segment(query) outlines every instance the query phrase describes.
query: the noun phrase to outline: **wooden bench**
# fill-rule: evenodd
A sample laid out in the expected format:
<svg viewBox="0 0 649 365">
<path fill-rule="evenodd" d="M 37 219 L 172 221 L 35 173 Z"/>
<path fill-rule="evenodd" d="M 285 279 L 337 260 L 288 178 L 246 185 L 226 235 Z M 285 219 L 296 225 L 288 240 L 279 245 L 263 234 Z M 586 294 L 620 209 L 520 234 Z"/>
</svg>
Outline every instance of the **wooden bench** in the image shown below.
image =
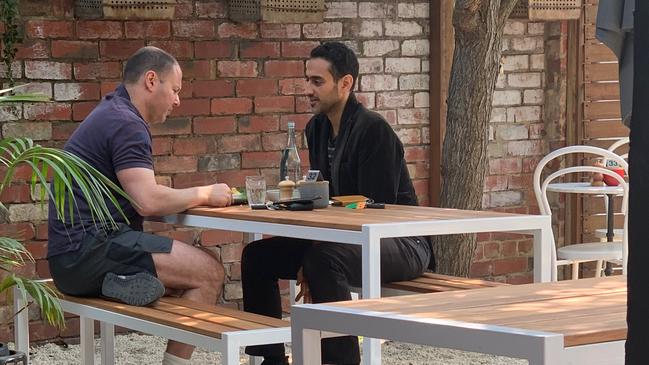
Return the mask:
<svg viewBox="0 0 649 365">
<path fill-rule="evenodd" d="M 412 280 L 383 284 L 383 287 L 395 290 L 422 293 L 431 293 L 453 291 L 460 290 L 479 289 L 489 287 L 495 287 L 509 285 L 505 283 L 477 279 L 458 277 L 426 272 L 421 276 Z"/>
<path fill-rule="evenodd" d="M 624 364 L 624 344 L 626 337 L 626 302 L 627 288 L 625 275 L 611 277 L 509 286 L 432 294 L 418 294 L 407 296 L 332 303 L 295 305 L 292 310 L 292 343 L 294 364 L 316 365 L 320 359 L 320 337 L 330 337 L 348 334 L 507 356 L 528 359 L 531 365 L 593 364 L 610 365 Z"/>
<path fill-rule="evenodd" d="M 64 311 L 80 316 L 81 365 L 94 364 L 94 321 L 100 321 L 101 363 L 107 365 L 114 364 L 114 325 L 201 347 L 209 351 L 217 351 L 222 353 L 222 363 L 229 365 L 239 364 L 240 347 L 244 346 L 274 343 L 290 342 L 290 322 L 218 306 L 203 304 L 179 298 L 163 297 L 151 306 L 140 307 L 94 298 L 82 298 L 61 295 L 61 304 Z M 28 320 L 25 310 L 15 318 L 17 346 L 28 344 Z"/>
</svg>

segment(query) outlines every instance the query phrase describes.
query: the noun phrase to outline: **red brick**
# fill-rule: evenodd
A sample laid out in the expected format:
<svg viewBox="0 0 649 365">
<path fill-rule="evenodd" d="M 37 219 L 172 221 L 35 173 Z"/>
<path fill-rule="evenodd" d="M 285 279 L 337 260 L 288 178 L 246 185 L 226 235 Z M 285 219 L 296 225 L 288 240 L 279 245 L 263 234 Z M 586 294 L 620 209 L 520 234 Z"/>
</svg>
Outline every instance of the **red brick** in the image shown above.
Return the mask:
<svg viewBox="0 0 649 365">
<path fill-rule="evenodd" d="M 180 59 L 179 64 L 182 70 L 184 79 L 214 79 L 213 72 L 213 62 L 206 60 L 189 60 L 185 61 L 181 60 Z"/>
<path fill-rule="evenodd" d="M 265 75 L 268 77 L 304 77 L 304 61 L 266 61 L 264 65 Z"/>
<path fill-rule="evenodd" d="M 235 244 L 221 245 L 221 258 L 223 263 L 230 262 L 241 261 L 241 255 L 243 246 L 240 242 Z"/>
<path fill-rule="evenodd" d="M 524 157 L 522 160 L 522 168 L 521 172 L 526 173 L 533 173 L 536 167 L 542 158 L 542 156 L 538 156 L 534 157 Z"/>
<path fill-rule="evenodd" d="M 67 21 L 58 21 L 36 20 L 28 20 L 25 24 L 25 34 L 30 38 L 65 38 L 72 37 L 72 23 Z"/>
<path fill-rule="evenodd" d="M 206 58 L 210 59 L 219 58 L 228 58 L 233 56 L 234 47 L 232 42 L 227 41 L 195 41 L 195 58 Z"/>
<path fill-rule="evenodd" d="M 406 161 L 410 162 L 415 161 L 427 161 L 429 157 L 430 152 L 428 147 L 420 146 L 413 146 L 404 148 L 405 157 Z"/>
<path fill-rule="evenodd" d="M 189 118 L 168 118 L 164 123 L 154 124 L 150 126 L 151 134 L 154 136 L 167 136 L 184 135 L 191 134 L 191 123 Z"/>
<path fill-rule="evenodd" d="M 221 134 L 234 133 L 236 129 L 236 122 L 234 117 L 198 117 L 194 119 L 193 124 L 194 134 Z"/>
<path fill-rule="evenodd" d="M 287 112 L 291 113 L 295 111 L 295 102 L 294 97 L 290 96 L 276 96 L 272 97 L 255 97 L 255 113 L 278 112 Z"/>
<path fill-rule="evenodd" d="M 100 84 L 87 82 L 85 83 L 58 83 L 54 85 L 54 99 L 58 101 L 63 100 L 63 101 L 72 100 L 100 100 Z"/>
<path fill-rule="evenodd" d="M 231 280 L 241 280 L 241 266 L 240 262 L 235 262 L 229 265 L 229 276 Z"/>
<path fill-rule="evenodd" d="M 229 23 L 223 23 L 218 26 L 218 36 L 221 38 L 236 38 L 255 39 L 258 35 L 257 28 L 255 23 L 243 23 L 239 24 Z"/>
<path fill-rule="evenodd" d="M 72 115 L 72 110 L 70 104 L 62 103 L 41 103 L 27 104 L 24 104 L 24 115 L 25 119 L 36 120 L 69 120 Z"/>
<path fill-rule="evenodd" d="M 509 275 L 506 280 L 506 282 L 510 284 L 515 285 L 529 284 L 533 282 L 533 274 L 531 273 L 524 273 L 526 274 L 518 275 Z"/>
<path fill-rule="evenodd" d="M 283 57 L 288 58 L 307 58 L 310 56 L 310 52 L 316 47 L 320 45 L 320 42 L 312 41 L 293 41 L 291 42 L 282 42 L 282 48 L 281 52 Z"/>
<path fill-rule="evenodd" d="M 71 65 L 67 63 L 46 61 L 25 61 L 25 76 L 30 79 L 70 79 L 72 75 Z"/>
<path fill-rule="evenodd" d="M 36 225 L 36 232 L 35 239 L 40 240 L 47 240 L 48 238 L 48 230 L 47 223 L 41 223 Z"/>
<path fill-rule="evenodd" d="M 14 223 L 10 224 L 0 224 L 0 237 L 7 237 L 20 240 L 29 240 L 35 238 L 35 233 L 34 228 L 31 223 Z"/>
<path fill-rule="evenodd" d="M 91 101 L 87 102 L 77 102 L 73 104 L 72 109 L 72 120 L 77 121 L 82 121 L 96 106 L 99 103 L 95 101 Z"/>
<path fill-rule="evenodd" d="M 312 112 L 314 108 L 312 108 L 309 100 L 308 97 L 304 96 L 296 96 L 296 112 L 299 113 L 305 113 Z M 381 110 L 376 112 L 381 113 Z M 395 114 L 395 119 L 396 117 L 396 112 Z"/>
<path fill-rule="evenodd" d="M 184 156 L 180 157 L 172 156 L 166 156 L 162 157 L 155 157 L 154 162 L 155 172 L 162 174 L 170 173 L 174 173 L 197 172 L 197 158 L 194 156 Z"/>
<path fill-rule="evenodd" d="M 301 34 L 301 26 L 298 24 L 287 24 L 265 23 L 261 22 L 260 25 L 260 32 L 262 38 L 277 38 L 281 39 L 290 38 L 300 38 Z"/>
<path fill-rule="evenodd" d="M 272 115 L 268 115 L 264 116 L 260 115 L 252 115 L 248 116 L 243 116 L 239 118 L 238 125 L 238 129 L 239 133 L 250 133 L 267 132 L 278 131 L 279 127 L 279 120 L 278 116 Z"/>
<path fill-rule="evenodd" d="M 427 195 L 429 187 L 428 180 L 414 180 L 412 183 L 415 190 L 418 196 L 421 195 Z M 306 157 L 308 162 L 308 154 Z"/>
<path fill-rule="evenodd" d="M 28 242 L 24 244 L 25 248 L 29 251 L 35 260 L 43 259 L 47 257 L 47 242 L 39 241 L 41 242 L 35 241 L 31 241 L 33 242 Z"/>
<path fill-rule="evenodd" d="M 230 80 L 204 80 L 200 81 L 194 81 L 192 85 L 193 89 L 193 96 L 198 97 L 221 97 L 234 96 L 234 81 Z"/>
<path fill-rule="evenodd" d="M 213 184 L 217 181 L 215 173 L 211 172 L 194 172 L 192 173 L 178 174 L 173 176 L 173 186 L 178 189 L 190 187 L 206 185 Z"/>
<path fill-rule="evenodd" d="M 101 82 L 100 87 L 100 92 L 102 97 L 106 95 L 115 91 L 117 87 L 121 84 L 121 81 L 113 80 L 105 80 Z"/>
<path fill-rule="evenodd" d="M 157 47 L 162 49 L 168 52 L 178 59 L 193 59 L 193 46 L 192 42 L 188 41 L 164 41 L 158 40 L 149 42 L 149 45 Z"/>
<path fill-rule="evenodd" d="M 507 190 L 507 175 L 491 175 L 485 177 L 484 187 L 484 191 L 502 191 Z"/>
<path fill-rule="evenodd" d="M 210 115 L 210 99 L 187 99 L 181 101 L 180 106 L 174 109 L 173 110 L 171 115 L 175 117 L 176 116 L 182 116 L 205 115 Z"/>
<path fill-rule="evenodd" d="M 92 59 L 96 59 L 99 55 L 98 46 L 96 42 L 88 41 L 79 41 L 57 40 L 52 40 L 52 57 L 57 58 L 71 58 Z"/>
<path fill-rule="evenodd" d="M 79 123 L 53 123 L 52 128 L 52 139 L 56 141 L 56 140 L 60 140 L 67 141 L 72 134 L 77 128 Z"/>
<path fill-rule="evenodd" d="M 57 328 L 47 324 L 39 321 L 40 322 L 31 322 L 29 328 L 29 335 L 30 341 L 42 341 L 47 339 L 51 339 L 58 336 L 59 332 Z"/>
<path fill-rule="evenodd" d="M 197 237 L 197 233 L 193 230 L 181 229 L 183 230 L 177 230 L 164 232 L 160 232 L 159 235 L 166 236 L 178 241 L 193 245 Z"/>
<path fill-rule="evenodd" d="M 184 2 L 176 4 L 174 16 L 174 19 L 180 19 L 189 18 L 193 16 L 193 1 L 191 2 Z"/>
<path fill-rule="evenodd" d="M 217 65 L 218 73 L 220 77 L 256 77 L 258 73 L 257 70 L 257 62 L 251 61 L 219 61 Z"/>
<path fill-rule="evenodd" d="M 287 123 L 290 121 L 294 122 L 296 130 L 303 130 L 306 126 L 306 125 L 312 117 L 312 114 L 285 114 L 281 116 L 280 123 L 280 129 L 286 132 L 287 128 Z"/>
<path fill-rule="evenodd" d="M 248 114 L 252 112 L 253 107 L 252 100 L 248 98 L 221 98 L 219 99 L 213 99 L 211 103 L 211 112 L 218 115 L 231 114 Z"/>
<path fill-rule="evenodd" d="M 486 261 L 482 262 L 472 262 L 470 269 L 470 277 L 486 277 L 491 275 L 493 271 L 494 267 L 494 263 L 491 261 Z"/>
<path fill-rule="evenodd" d="M 519 257 L 517 258 L 510 258 L 498 260 L 493 260 L 494 268 L 494 275 L 500 275 L 512 273 L 517 273 L 524 272 L 528 270 L 528 258 L 524 257 Z"/>
<path fill-rule="evenodd" d="M 140 40 L 108 40 L 104 41 L 100 41 L 100 54 L 102 58 L 122 60 L 126 60 L 138 50 L 145 45 L 144 41 Z"/>
<path fill-rule="evenodd" d="M 516 189 L 531 190 L 533 187 L 533 174 L 524 174 L 520 175 L 509 175 L 508 189 Z"/>
<path fill-rule="evenodd" d="M 168 38 L 171 33 L 171 25 L 169 21 L 159 20 L 153 21 L 129 21 L 125 22 L 125 34 L 126 38 L 147 39 L 155 39 Z"/>
<path fill-rule="evenodd" d="M 122 38 L 123 34 L 122 29 L 122 23 L 118 21 L 78 21 L 76 24 L 77 37 L 80 39 L 117 39 Z"/>
<path fill-rule="evenodd" d="M 240 135 L 228 136 L 224 136 L 220 138 L 217 142 L 218 150 L 219 153 L 229 153 L 247 151 L 259 151 L 261 148 L 260 136 L 256 134 L 238 134 Z"/>
<path fill-rule="evenodd" d="M 218 183 L 224 183 L 230 186 L 238 187 L 241 186 L 245 186 L 245 177 L 247 176 L 256 175 L 260 174 L 258 170 L 247 170 L 235 170 L 219 171 L 216 175 Z"/>
<path fill-rule="evenodd" d="M 279 81 L 279 86 L 280 94 L 285 95 L 304 95 L 306 91 L 306 83 L 304 78 L 292 78 L 288 79 L 284 79 Z"/>
<path fill-rule="evenodd" d="M 121 65 L 117 62 L 97 62 L 95 63 L 83 63 L 85 64 L 77 63 L 74 64 L 74 73 L 75 79 L 79 80 L 92 79 L 117 78 L 121 76 Z"/>
<path fill-rule="evenodd" d="M 507 174 L 520 173 L 522 166 L 522 162 L 521 158 L 503 158 L 501 159 L 491 159 L 489 162 L 489 174 Z"/>
<path fill-rule="evenodd" d="M 254 79 L 250 80 L 238 80 L 236 86 L 237 96 L 266 96 L 277 95 L 277 81 L 268 79 Z"/>
<path fill-rule="evenodd" d="M 3 203 L 27 203 L 31 201 L 30 190 L 29 185 L 25 184 L 13 184 L 4 188 L 4 189 L 0 195 L 0 201 Z"/>
<path fill-rule="evenodd" d="M 170 138 L 152 138 L 152 147 L 153 155 L 167 155 L 171 154 L 172 150 L 172 146 L 173 140 Z"/>
<path fill-rule="evenodd" d="M 214 21 L 206 20 L 196 20 L 192 21 L 172 21 L 173 36 L 178 37 L 201 38 L 214 37 L 215 33 L 214 25 L 215 23 Z"/>
<path fill-rule="evenodd" d="M 240 57 L 245 58 L 275 58 L 280 57 L 280 44 L 277 42 L 242 42 L 240 45 Z"/>
<path fill-rule="evenodd" d="M 197 155 L 204 154 L 210 152 L 210 148 L 209 145 L 212 140 L 211 138 L 201 137 L 191 137 L 189 138 L 178 138 L 174 139 L 173 144 L 173 154 L 177 156 L 186 155 Z"/>
<path fill-rule="evenodd" d="M 518 242 L 516 241 L 503 241 L 502 243 L 501 241 L 502 253 L 502 257 L 506 258 L 507 257 L 514 257 L 519 256 L 517 246 Z"/>
<path fill-rule="evenodd" d="M 501 247 L 499 242 L 486 242 L 482 244 L 481 244 L 483 248 L 483 256 L 488 259 L 498 258 L 502 255 L 500 251 Z"/>
<path fill-rule="evenodd" d="M 239 232 L 235 232 L 223 230 L 204 230 L 200 235 L 201 245 L 206 246 L 215 246 L 224 244 L 237 243 L 241 243 L 243 240 L 243 234 Z"/>
<path fill-rule="evenodd" d="M 50 50 L 48 44 L 45 40 L 27 39 L 22 42 L 18 47 L 15 55 L 16 59 L 45 59 L 49 58 L 49 52 Z"/>
<path fill-rule="evenodd" d="M 15 168 L 13 175 L 13 182 L 22 181 L 28 181 L 31 179 L 32 173 L 31 167 L 27 165 L 20 165 Z M 0 165 L 0 176 L 5 176 L 7 172 L 7 168 L 3 165 Z"/>
<path fill-rule="evenodd" d="M 397 123 L 397 112 L 394 110 L 377 110 L 377 113 L 381 114 L 387 122 L 391 125 L 396 125 Z"/>
<path fill-rule="evenodd" d="M 51 0 L 52 8 L 51 10 L 54 17 L 70 19 L 73 18 L 74 13 L 74 9 L 70 5 L 69 0 Z"/>
<path fill-rule="evenodd" d="M 196 14 L 198 18 L 211 18 L 209 19 L 224 18 L 226 15 L 226 7 L 225 3 L 221 2 L 211 2 L 207 3 L 197 2 L 195 4 L 196 10 Z"/>
<path fill-rule="evenodd" d="M 275 152 L 246 152 L 242 153 L 242 168 L 249 168 L 272 167 L 279 167 L 279 156 L 278 152 L 274 151 Z"/>
<path fill-rule="evenodd" d="M 277 151 L 286 148 L 287 142 L 287 133 L 262 133 L 262 149 L 266 151 Z"/>
</svg>

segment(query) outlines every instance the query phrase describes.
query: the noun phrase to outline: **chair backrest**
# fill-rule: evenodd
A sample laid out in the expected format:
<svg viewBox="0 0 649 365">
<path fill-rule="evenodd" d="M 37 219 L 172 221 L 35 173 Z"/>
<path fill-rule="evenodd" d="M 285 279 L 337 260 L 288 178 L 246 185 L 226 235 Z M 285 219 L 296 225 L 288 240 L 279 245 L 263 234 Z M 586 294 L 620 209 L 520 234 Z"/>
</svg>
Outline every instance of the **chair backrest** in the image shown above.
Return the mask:
<svg viewBox="0 0 649 365">
<path fill-rule="evenodd" d="M 608 150 L 615 153 L 616 150 L 624 145 L 629 143 L 630 141 L 629 137 L 625 137 L 620 139 L 615 142 L 609 147 L 608 146 Z M 625 154 L 619 154 L 622 158 L 627 159 L 628 155 L 628 153 L 623 153 Z"/>
<path fill-rule="evenodd" d="M 570 154 L 591 154 L 600 156 L 614 161 L 628 173 L 628 163 L 620 156 L 608 150 L 597 147 L 580 145 L 561 148 L 550 153 L 540 161 L 535 170 L 533 184 L 536 197 L 541 214 L 546 215 L 551 215 L 552 213 L 547 197 L 547 188 L 550 183 L 556 179 L 565 175 L 583 172 L 600 173 L 610 176 L 618 181 L 623 190 L 623 197 L 621 211 L 624 215 L 623 256 L 623 269 L 626 274 L 627 250 L 628 234 L 626 234 L 628 222 L 627 214 L 629 189 L 628 185 L 624 179 L 615 172 L 605 168 L 594 166 L 579 166 L 563 168 L 550 174 L 542 182 L 541 180 L 543 169 L 549 162 L 557 158 Z M 553 265 L 552 280 L 556 280 L 556 265 Z M 556 264 L 556 241 L 555 243 L 555 250 L 552 255 L 552 261 Z"/>
<path fill-rule="evenodd" d="M 543 195 L 541 189 L 541 177 L 543 170 L 548 163 L 553 160 L 560 157 L 571 154 L 586 154 L 597 155 L 601 157 L 615 161 L 620 166 L 624 169 L 626 174 L 628 174 L 628 163 L 620 156 L 610 151 L 598 147 L 578 145 L 576 146 L 570 146 L 561 148 L 554 151 L 545 156 L 538 164 L 535 170 L 533 179 L 534 189 L 537 201 L 541 214 L 547 215 L 551 214 L 548 202 L 544 203 L 542 199 Z M 616 174 L 606 169 L 601 168 L 601 170 L 588 170 L 591 172 L 607 172 L 607 175 L 611 175 Z M 555 174 L 546 177 L 546 181 L 549 185 L 548 179 Z M 559 176 L 555 176 L 550 180 L 553 180 Z M 574 171 L 566 173 L 574 173 Z M 565 173 L 560 175 L 565 175 Z"/>
</svg>

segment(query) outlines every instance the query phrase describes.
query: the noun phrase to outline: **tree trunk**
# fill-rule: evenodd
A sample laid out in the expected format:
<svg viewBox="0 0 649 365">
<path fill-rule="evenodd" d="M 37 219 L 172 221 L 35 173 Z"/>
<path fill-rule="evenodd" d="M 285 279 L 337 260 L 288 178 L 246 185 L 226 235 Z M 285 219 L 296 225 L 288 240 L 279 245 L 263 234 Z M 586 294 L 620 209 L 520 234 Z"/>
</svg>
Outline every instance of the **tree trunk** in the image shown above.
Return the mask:
<svg viewBox="0 0 649 365">
<path fill-rule="evenodd" d="M 455 30 L 455 48 L 449 84 L 447 122 L 442 154 L 442 178 L 441 207 L 474 210 L 480 210 L 482 206 L 483 187 L 487 165 L 488 125 L 491 115 L 493 94 L 500 66 L 503 27 L 517 0 L 457 0 L 453 16 L 453 23 Z M 468 276 L 472 258 L 476 247 L 475 234 L 437 237 L 433 246 L 437 264 L 437 272 L 460 276 Z"/>
</svg>

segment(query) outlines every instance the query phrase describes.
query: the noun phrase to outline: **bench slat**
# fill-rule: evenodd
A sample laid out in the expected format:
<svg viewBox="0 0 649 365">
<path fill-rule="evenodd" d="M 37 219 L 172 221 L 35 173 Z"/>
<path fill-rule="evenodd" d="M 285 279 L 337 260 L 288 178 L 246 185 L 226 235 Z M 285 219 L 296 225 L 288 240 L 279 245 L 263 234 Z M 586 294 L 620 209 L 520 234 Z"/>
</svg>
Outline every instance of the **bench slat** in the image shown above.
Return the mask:
<svg viewBox="0 0 649 365">
<path fill-rule="evenodd" d="M 235 317 L 246 321 L 263 325 L 266 327 L 289 327 L 291 322 L 287 321 L 252 313 L 244 312 L 224 307 L 217 306 L 213 306 L 181 298 L 169 297 L 163 297 L 158 301 L 161 302 L 183 306 L 188 308 L 192 308 L 201 311 L 222 315 Z"/>
<path fill-rule="evenodd" d="M 419 277 L 412 280 L 389 283 L 383 285 L 386 287 L 399 290 L 410 291 L 422 293 L 449 292 L 449 291 L 475 289 L 489 287 L 504 286 L 509 284 L 490 281 L 478 279 L 464 278 L 445 275 L 432 273 L 425 273 Z"/>
<path fill-rule="evenodd" d="M 198 320 L 225 326 L 240 330 L 251 330 L 255 329 L 270 328 L 268 326 L 253 322 L 243 320 L 234 316 L 231 316 L 203 311 L 174 304 L 166 303 L 162 301 L 158 301 L 153 305 L 153 309 L 160 311 L 166 312 L 174 316 L 180 316 L 192 318 Z"/>
</svg>

